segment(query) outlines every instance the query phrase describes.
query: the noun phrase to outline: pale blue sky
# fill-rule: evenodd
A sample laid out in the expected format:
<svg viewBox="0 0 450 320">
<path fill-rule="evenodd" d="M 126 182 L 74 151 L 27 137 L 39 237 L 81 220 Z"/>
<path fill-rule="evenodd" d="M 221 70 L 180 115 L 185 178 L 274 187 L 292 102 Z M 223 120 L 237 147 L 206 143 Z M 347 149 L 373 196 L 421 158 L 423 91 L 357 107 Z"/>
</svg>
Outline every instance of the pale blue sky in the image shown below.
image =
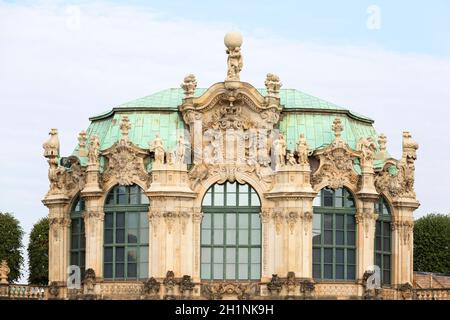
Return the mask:
<svg viewBox="0 0 450 320">
<path fill-rule="evenodd" d="M 0 129 L 0 185 L 5 186 L 0 194 L 0 211 L 13 212 L 21 222 L 28 235 L 34 222 L 48 213 L 41 201 L 48 189 L 47 164 L 43 157 L 42 143 L 47 140 L 49 128 L 59 128 L 62 156 L 70 155 L 77 143 L 77 134 L 89 126 L 88 118 L 122 103 L 171 87 L 178 87 L 185 75 L 192 72 L 196 75 L 200 87 L 206 87 L 225 78 L 226 58 L 222 36 L 231 29 L 242 31 L 244 63 L 241 79 L 262 88 L 267 72 L 279 74 L 285 88 L 295 88 L 373 118 L 377 132 L 384 132 L 388 138 L 388 150 L 396 158 L 401 157 L 401 138 L 403 130 L 409 130 L 420 145 L 416 167 L 416 190 L 421 206 L 415 213 L 415 219 L 429 212 L 449 213 L 450 209 L 447 187 L 450 176 L 450 137 L 449 132 L 450 104 L 450 1 L 355 1 L 233 1 L 0 1 L 0 107 L 2 122 Z M 367 29 L 367 7 L 377 5 L 381 11 L 380 30 Z M 79 26 L 72 26 L 70 6 L 76 5 L 80 14 Z"/>
</svg>

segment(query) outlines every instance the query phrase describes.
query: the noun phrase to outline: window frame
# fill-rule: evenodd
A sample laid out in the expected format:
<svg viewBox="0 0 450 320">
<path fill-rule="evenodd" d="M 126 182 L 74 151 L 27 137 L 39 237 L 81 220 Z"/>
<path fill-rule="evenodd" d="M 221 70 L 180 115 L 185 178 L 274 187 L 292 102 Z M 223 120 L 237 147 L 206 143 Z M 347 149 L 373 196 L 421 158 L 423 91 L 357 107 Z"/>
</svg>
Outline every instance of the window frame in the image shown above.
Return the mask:
<svg viewBox="0 0 450 320">
<path fill-rule="evenodd" d="M 126 186 L 116 185 L 111 189 L 106 198 L 104 209 L 105 216 L 103 230 L 104 230 L 103 241 L 103 267 L 104 279 L 117 281 L 140 280 L 148 278 L 149 250 L 150 233 L 147 215 L 150 203 L 141 203 L 144 198 L 148 199 L 143 190 L 137 185 Z M 136 277 L 128 276 L 129 261 L 128 258 L 128 249 L 135 249 L 136 252 Z M 124 223 L 123 227 L 124 237 L 124 242 L 120 243 L 117 242 L 117 215 L 123 213 L 124 217 Z M 119 188 L 124 188 L 127 190 L 125 194 L 127 199 L 127 204 L 119 204 L 118 193 Z M 137 239 L 135 243 L 128 241 L 128 231 L 131 229 L 137 229 Z M 129 228 L 129 215 L 135 213 L 137 216 L 137 227 Z M 117 248 L 123 248 L 124 252 L 123 261 L 117 261 Z M 116 276 L 117 264 L 123 264 L 123 277 Z M 141 248 L 147 249 L 147 261 L 141 261 Z M 111 261 L 105 262 L 107 248 L 112 250 Z M 112 227 L 106 227 L 107 214 L 112 216 Z M 106 265 L 111 265 L 112 277 L 106 277 Z M 131 204 L 131 195 L 138 195 L 138 204 Z M 111 230 L 112 234 L 112 238 L 111 242 L 106 243 L 106 234 Z M 141 276 L 141 264 L 146 264 L 145 276 Z M 111 193 L 113 193 L 113 203 L 108 203 Z M 146 222 L 145 226 L 141 225 L 143 215 Z M 137 188 L 138 192 L 130 192 L 131 188 Z M 141 235 L 142 230 L 146 231 L 147 235 Z M 147 238 L 147 242 L 142 242 L 142 237 Z"/>
<path fill-rule="evenodd" d="M 392 283 L 392 264 L 393 260 L 392 247 L 392 210 L 390 204 L 384 196 L 380 196 L 380 197 L 375 204 L 375 213 L 379 215 L 375 223 L 374 248 L 374 264 L 377 265 L 377 256 L 379 256 L 381 262 L 379 266 L 380 270 L 380 277 L 381 285 L 385 287 L 390 287 Z M 389 250 L 385 250 L 385 239 L 389 239 Z M 389 268 L 386 268 L 385 257 L 388 256 L 389 262 Z M 389 281 L 385 281 L 385 271 L 389 272 Z M 384 233 L 385 227 L 386 224 L 389 231 L 387 237 Z M 378 238 L 380 238 L 380 242 L 381 248 L 377 245 Z"/>
<path fill-rule="evenodd" d="M 354 195 L 346 188 L 333 189 L 329 188 L 322 188 L 316 196 L 320 197 L 320 206 L 313 206 L 313 213 L 320 216 L 320 243 L 315 242 L 313 233 L 312 245 L 313 251 L 312 256 L 313 278 L 319 282 L 355 282 L 357 277 L 357 237 L 358 227 L 356 223 L 356 203 Z M 331 206 L 325 206 L 325 201 L 324 190 L 331 190 L 333 193 Z M 325 278 L 325 265 L 331 265 L 332 278 Z M 325 251 L 332 249 L 331 262 L 325 262 Z M 337 260 L 337 250 L 343 250 L 343 262 L 338 264 Z M 325 242 L 325 238 L 325 231 L 332 232 L 331 244 Z M 325 228 L 325 216 L 331 216 L 331 228 Z M 343 244 L 337 244 L 337 232 L 343 232 Z M 336 278 L 337 270 L 338 266 L 343 268 L 343 278 Z M 337 217 L 343 217 L 343 226 L 339 230 L 337 227 Z M 314 277 L 314 268 L 319 264 L 320 272 L 320 277 Z M 316 258 L 314 254 L 315 250 L 320 250 L 320 262 L 315 262 Z M 353 233 L 353 244 L 348 244 L 349 237 L 349 233 Z M 350 252 L 353 252 L 354 263 L 349 262 Z M 336 198 L 342 199 L 342 206 L 336 206 L 337 203 Z M 349 277 L 349 267 L 353 267 L 353 277 Z M 346 206 L 346 198 L 350 200 L 351 206 Z M 336 190 L 342 190 L 342 196 L 337 195 Z M 353 229 L 349 229 L 349 219 L 351 219 L 351 225 L 354 226 Z"/>
<path fill-rule="evenodd" d="M 222 184 L 215 184 L 210 187 L 206 193 L 202 201 L 202 209 L 204 216 L 201 226 L 200 247 L 200 277 L 202 281 L 257 281 L 261 279 L 262 271 L 262 225 L 260 217 L 261 203 L 258 193 L 248 184 L 241 184 L 237 182 L 232 183 L 228 181 Z M 241 263 L 239 257 L 239 249 L 247 249 L 247 258 L 245 263 Z M 242 186 L 246 187 L 247 199 L 246 198 L 247 205 L 241 205 L 240 196 L 243 192 L 241 189 Z M 231 244 L 227 242 L 227 231 L 235 231 L 235 243 Z M 240 278 L 239 266 L 247 264 L 247 278 Z M 222 255 L 221 262 L 215 263 L 214 255 L 215 249 L 222 249 Z M 214 264 L 221 264 L 222 272 L 221 278 L 215 276 Z M 240 230 L 247 232 L 247 239 L 246 244 L 240 244 Z M 240 219 L 243 215 L 247 215 L 247 227 L 241 229 L 239 223 Z M 234 277 L 227 277 L 227 265 L 234 264 Z M 235 249 L 233 262 L 229 262 L 227 258 L 227 249 Z M 221 214 L 222 228 L 215 228 L 215 219 L 217 214 Z M 252 249 L 258 249 L 259 260 L 257 263 L 252 261 Z M 223 235 L 221 243 L 215 243 L 215 231 L 222 232 Z M 204 263 L 203 256 L 203 249 L 209 249 L 209 261 Z M 228 215 L 234 216 L 234 228 L 228 227 Z M 216 205 L 216 194 L 223 195 L 221 205 Z M 258 265 L 258 275 L 253 278 L 252 267 Z M 257 237 L 257 244 L 253 244 L 253 232 L 259 232 L 259 237 Z M 205 227 L 204 220 L 209 215 L 210 219 L 210 223 L 209 227 Z M 252 217 L 257 216 L 258 223 L 256 228 L 252 223 Z M 236 196 L 231 205 L 228 204 L 230 194 Z M 204 267 L 209 267 L 208 276 L 204 277 Z M 210 194 L 210 205 L 203 205 Z M 230 185 L 235 185 L 235 191 L 228 191 Z M 209 242 L 205 243 L 204 235 L 208 233 Z M 216 186 L 221 186 L 222 192 L 216 192 Z"/>
</svg>

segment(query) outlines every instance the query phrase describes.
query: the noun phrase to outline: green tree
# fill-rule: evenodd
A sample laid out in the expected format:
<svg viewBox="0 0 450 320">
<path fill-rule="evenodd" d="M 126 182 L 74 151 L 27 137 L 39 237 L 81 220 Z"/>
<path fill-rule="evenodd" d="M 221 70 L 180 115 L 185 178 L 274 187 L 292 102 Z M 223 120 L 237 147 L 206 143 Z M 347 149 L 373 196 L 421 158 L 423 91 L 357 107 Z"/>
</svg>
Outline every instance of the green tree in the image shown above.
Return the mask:
<svg viewBox="0 0 450 320">
<path fill-rule="evenodd" d="M 29 276 L 28 280 L 30 284 L 37 285 L 48 285 L 48 258 L 49 236 L 49 221 L 47 217 L 44 218 L 42 218 L 34 225 L 30 234 L 30 238 L 28 248 L 29 270 Z"/>
<path fill-rule="evenodd" d="M 20 225 L 19 221 L 10 213 L 4 213 L 0 212 L 0 261 L 6 260 L 10 269 L 10 273 L 8 277 L 8 282 L 15 282 L 20 278 L 21 272 L 21 268 L 23 264 L 22 247 L 23 230 Z"/>
<path fill-rule="evenodd" d="M 417 220 L 414 227 L 414 271 L 433 272 L 446 273 L 450 272 L 450 215 L 438 214 L 430 214 Z"/>
</svg>

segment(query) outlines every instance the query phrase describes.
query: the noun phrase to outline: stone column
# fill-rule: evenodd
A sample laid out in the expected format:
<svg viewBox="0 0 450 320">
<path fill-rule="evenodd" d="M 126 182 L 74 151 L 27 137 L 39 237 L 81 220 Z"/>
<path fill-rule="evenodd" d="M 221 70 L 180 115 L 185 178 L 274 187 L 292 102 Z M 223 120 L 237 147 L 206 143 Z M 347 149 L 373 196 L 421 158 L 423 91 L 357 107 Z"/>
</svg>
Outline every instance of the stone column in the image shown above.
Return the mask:
<svg viewBox="0 0 450 320">
<path fill-rule="evenodd" d="M 87 168 L 86 179 L 86 183 L 84 188 L 81 192 L 81 196 L 85 201 L 85 213 L 84 217 L 86 241 L 86 270 L 92 268 L 98 278 L 103 278 L 103 218 L 104 220 L 103 204 L 99 202 L 103 192 L 99 184 L 100 175 L 99 154 L 99 142 L 97 137 L 93 136 L 91 139 L 90 148 L 88 154 L 89 159 Z"/>
<path fill-rule="evenodd" d="M 392 269 L 392 285 L 397 286 L 407 283 L 412 284 L 413 282 L 413 227 L 414 223 L 413 218 L 413 212 L 419 207 L 419 203 L 414 199 L 407 199 L 403 198 L 393 202 L 394 209 L 392 227 L 393 232 L 392 243 L 393 264 Z"/>
<path fill-rule="evenodd" d="M 189 275 L 195 278 L 196 274 L 194 266 L 196 266 L 194 241 L 199 239 L 199 221 L 201 221 L 201 212 L 193 207 L 193 201 L 195 194 L 190 188 L 188 184 L 187 168 L 186 164 L 168 164 L 154 163 L 152 171 L 152 183 L 146 194 L 151 200 L 151 206 L 149 214 L 149 222 L 151 234 L 151 244 L 149 250 L 149 277 L 163 279 L 168 271 L 173 271 L 176 278 Z"/>
<path fill-rule="evenodd" d="M 68 274 L 67 271 L 69 265 L 70 225 L 71 220 L 67 213 L 67 211 L 69 200 L 63 193 L 58 195 L 50 196 L 43 200 L 44 205 L 49 208 L 49 222 L 50 226 L 49 233 L 49 283 L 55 282 L 59 286 L 66 286 Z"/>
</svg>

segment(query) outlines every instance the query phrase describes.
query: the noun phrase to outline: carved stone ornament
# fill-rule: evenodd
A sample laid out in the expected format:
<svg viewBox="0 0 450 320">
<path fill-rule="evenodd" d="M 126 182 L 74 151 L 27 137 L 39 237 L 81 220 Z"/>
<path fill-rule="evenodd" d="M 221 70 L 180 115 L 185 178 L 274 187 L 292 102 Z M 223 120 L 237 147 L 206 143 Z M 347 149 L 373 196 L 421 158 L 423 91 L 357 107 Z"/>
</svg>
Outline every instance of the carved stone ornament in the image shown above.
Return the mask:
<svg viewBox="0 0 450 320">
<path fill-rule="evenodd" d="M 335 139 L 328 147 L 315 151 L 314 155 L 319 158 L 320 163 L 319 167 L 312 175 L 311 181 L 315 190 L 320 185 L 324 185 L 334 189 L 341 188 L 346 184 L 352 185 L 356 187 L 359 177 L 358 173 L 354 169 L 353 165 L 354 159 L 360 156 L 360 153 L 353 150 L 349 147 L 341 137 L 341 133 L 343 129 L 340 118 L 335 118 L 333 126 L 333 130 L 335 133 Z"/>
<path fill-rule="evenodd" d="M 203 284 L 201 288 L 201 292 L 203 296 L 210 300 L 220 300 L 226 295 L 236 295 L 239 300 L 249 300 L 258 294 L 259 286 L 257 283 L 223 283 Z"/>
<path fill-rule="evenodd" d="M 10 273 L 10 269 L 6 260 L 2 260 L 1 264 L 0 265 L 0 284 L 8 284 L 8 276 Z"/>
<path fill-rule="evenodd" d="M 150 151 L 154 152 L 155 164 L 164 164 L 165 150 L 164 148 L 162 139 L 161 139 L 159 134 L 156 134 L 156 136 L 154 140 L 149 144 L 150 148 Z"/>
<path fill-rule="evenodd" d="M 58 283 L 56 281 L 52 281 L 54 282 L 51 282 L 48 288 L 48 292 L 50 297 L 55 298 L 57 298 L 59 294 L 60 290 Z"/>
<path fill-rule="evenodd" d="M 96 276 L 95 271 L 91 268 L 90 268 L 86 270 L 85 275 L 83 282 L 84 287 L 85 291 L 85 294 L 90 294 L 94 293 L 94 288 L 96 284 Z"/>
<path fill-rule="evenodd" d="M 154 277 L 149 278 L 145 283 L 144 281 L 144 293 L 150 295 L 155 295 L 159 293 L 161 285 Z"/>
<path fill-rule="evenodd" d="M 294 272 L 288 272 L 287 277 L 285 283 L 286 288 L 288 293 L 294 292 L 298 284 L 298 282 Z"/>
<path fill-rule="evenodd" d="M 58 134 L 58 130 L 56 129 L 52 129 L 49 133 L 50 137 L 48 141 L 47 142 L 43 144 L 44 152 L 44 157 L 49 158 L 55 157 L 59 157 L 60 153 L 60 144 Z"/>
<path fill-rule="evenodd" d="M 282 289 L 283 285 L 284 282 L 281 280 L 277 274 L 273 274 L 271 280 L 267 285 L 267 288 L 272 295 L 279 295 Z"/>
<path fill-rule="evenodd" d="M 166 291 L 172 291 L 177 283 L 175 279 L 174 272 L 172 271 L 168 271 L 166 274 L 166 276 L 163 282 L 164 286 L 166 287 Z"/>
<path fill-rule="evenodd" d="M 240 81 L 240 72 L 243 66 L 243 59 L 241 51 L 241 46 L 243 41 L 241 34 L 237 32 L 230 32 L 225 35 L 224 43 L 227 48 L 226 52 L 228 56 L 227 63 L 227 74 L 226 81 Z"/>
<path fill-rule="evenodd" d="M 303 293 L 304 296 L 309 297 L 311 296 L 315 289 L 315 284 L 313 280 L 311 279 L 304 279 L 299 281 L 300 288 L 300 292 Z"/>
<path fill-rule="evenodd" d="M 375 177 L 375 185 L 378 191 L 388 194 L 393 198 L 408 198 L 415 199 L 416 195 L 414 189 L 414 182 L 415 168 L 414 163 L 416 159 L 416 151 L 418 148 L 418 144 L 412 140 L 409 132 L 403 132 L 403 152 L 402 159 L 399 161 L 392 159 L 387 160 L 382 171 Z"/>
<path fill-rule="evenodd" d="M 100 142 L 98 137 L 96 136 L 91 136 L 90 141 L 90 147 L 88 153 L 88 165 L 95 166 L 99 165 L 100 146 Z"/>
<path fill-rule="evenodd" d="M 414 225 L 414 221 L 410 221 L 406 220 L 408 221 L 395 221 L 391 224 L 392 230 L 396 230 L 399 232 L 399 236 L 400 238 L 403 242 L 403 244 L 407 244 L 410 245 L 412 241 L 413 231 Z"/>
<path fill-rule="evenodd" d="M 280 78 L 276 75 L 269 73 L 266 77 L 265 84 L 267 91 L 268 96 L 274 97 L 278 98 L 279 96 L 280 89 L 282 85 L 281 81 L 280 83 Z"/>
<path fill-rule="evenodd" d="M 197 88 L 197 82 L 195 76 L 192 74 L 188 74 L 184 79 L 183 83 L 181 85 L 182 90 L 183 88 L 184 94 L 184 98 L 190 98 L 194 97 L 196 86 Z"/>
<path fill-rule="evenodd" d="M 146 170 L 145 161 L 146 157 L 148 157 L 148 152 L 143 149 L 139 148 L 126 139 L 121 139 L 111 147 L 103 152 L 103 154 L 107 159 L 106 169 L 103 175 L 103 182 L 106 183 L 114 177 L 117 181 L 119 185 L 123 185 L 128 186 L 133 184 L 137 181 L 141 181 L 144 185 L 149 186 L 150 182 L 150 176 Z"/>
<path fill-rule="evenodd" d="M 355 219 L 356 223 L 362 225 L 364 228 L 364 233 L 366 238 L 368 238 L 370 229 L 370 227 L 378 218 L 378 214 L 375 213 L 373 209 L 365 208 L 364 209 L 358 210 L 358 211 L 355 216 Z"/>
<path fill-rule="evenodd" d="M 299 219 L 299 214 L 296 212 L 291 211 L 286 215 L 286 219 L 290 230 L 291 234 L 293 234 L 295 227 L 296 224 Z"/>
<path fill-rule="evenodd" d="M 296 145 L 296 149 L 298 156 L 298 163 L 301 164 L 305 165 L 309 164 L 308 159 L 308 158 L 310 151 L 305 137 L 304 134 L 300 134 Z"/>
<path fill-rule="evenodd" d="M 365 167 L 372 168 L 373 166 L 373 162 L 375 154 L 376 148 L 375 142 L 373 141 L 372 137 L 364 138 L 366 137 L 361 137 L 358 141 L 357 146 L 357 150 L 361 152 L 360 161 L 361 161 L 361 165 L 363 169 L 363 171 Z"/>
<path fill-rule="evenodd" d="M 401 284 L 398 288 L 401 294 L 402 299 L 404 300 L 408 300 L 412 298 L 413 296 L 414 291 L 413 286 L 409 283 L 403 283 L 405 284 Z"/>
<path fill-rule="evenodd" d="M 179 288 L 181 293 L 184 294 L 188 293 L 189 294 L 192 292 L 195 286 L 195 285 L 192 281 L 192 280 L 191 276 L 187 275 L 184 275 L 179 284 Z"/>
</svg>

